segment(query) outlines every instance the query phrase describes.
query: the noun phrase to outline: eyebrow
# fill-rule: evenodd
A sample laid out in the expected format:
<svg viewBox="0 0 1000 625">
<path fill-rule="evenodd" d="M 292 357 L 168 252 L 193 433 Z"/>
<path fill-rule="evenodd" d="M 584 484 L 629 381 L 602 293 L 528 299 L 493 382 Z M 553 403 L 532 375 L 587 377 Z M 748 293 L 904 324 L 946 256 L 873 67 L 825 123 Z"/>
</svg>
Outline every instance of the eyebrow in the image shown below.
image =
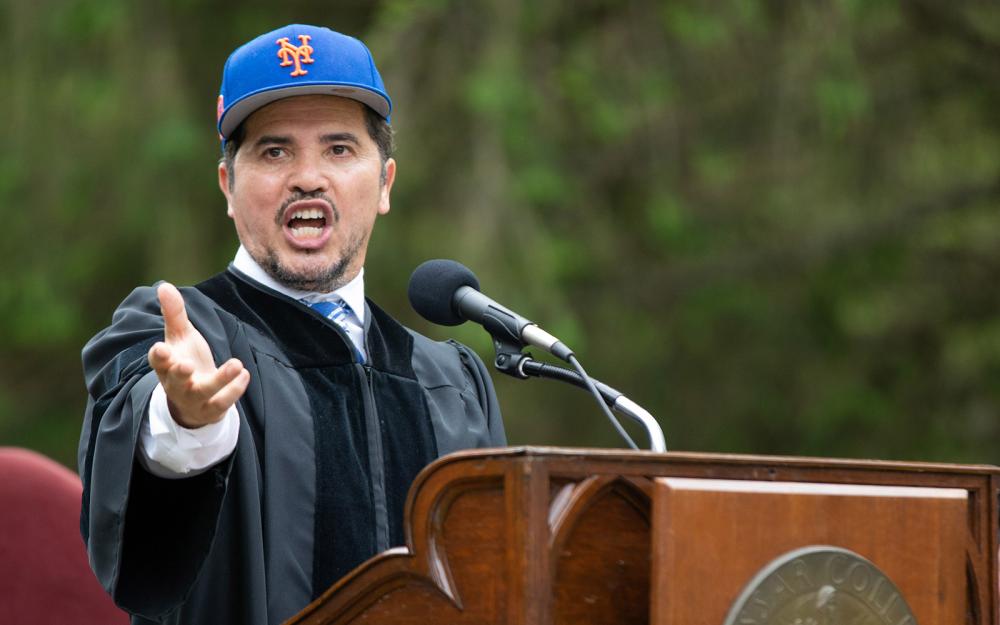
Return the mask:
<svg viewBox="0 0 1000 625">
<path fill-rule="evenodd" d="M 355 134 L 347 132 L 343 133 L 333 133 L 322 135 L 319 140 L 323 143 L 350 142 L 360 146 L 360 142 Z M 265 145 L 289 145 L 293 142 L 290 137 L 277 135 L 263 135 L 254 143 L 255 147 L 261 147 Z"/>
<path fill-rule="evenodd" d="M 360 145 L 360 142 L 354 133 L 345 132 L 343 133 L 334 133 L 323 135 L 320 140 L 324 143 L 344 142 L 345 141 Z"/>
<path fill-rule="evenodd" d="M 255 147 L 260 147 L 266 145 L 288 145 L 292 143 L 291 139 L 285 136 L 263 135 L 254 143 Z"/>
</svg>

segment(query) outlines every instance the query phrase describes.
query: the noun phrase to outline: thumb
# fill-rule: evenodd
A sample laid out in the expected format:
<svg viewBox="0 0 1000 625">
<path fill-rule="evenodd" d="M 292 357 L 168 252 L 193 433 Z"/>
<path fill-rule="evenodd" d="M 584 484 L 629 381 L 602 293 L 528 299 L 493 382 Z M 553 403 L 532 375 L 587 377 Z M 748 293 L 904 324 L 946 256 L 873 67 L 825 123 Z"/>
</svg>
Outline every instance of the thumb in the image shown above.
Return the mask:
<svg viewBox="0 0 1000 625">
<path fill-rule="evenodd" d="M 157 292 L 165 325 L 165 339 L 168 343 L 173 339 L 183 339 L 190 325 L 187 316 L 183 298 L 177 288 L 171 284 L 164 282 L 157 288 Z"/>
</svg>

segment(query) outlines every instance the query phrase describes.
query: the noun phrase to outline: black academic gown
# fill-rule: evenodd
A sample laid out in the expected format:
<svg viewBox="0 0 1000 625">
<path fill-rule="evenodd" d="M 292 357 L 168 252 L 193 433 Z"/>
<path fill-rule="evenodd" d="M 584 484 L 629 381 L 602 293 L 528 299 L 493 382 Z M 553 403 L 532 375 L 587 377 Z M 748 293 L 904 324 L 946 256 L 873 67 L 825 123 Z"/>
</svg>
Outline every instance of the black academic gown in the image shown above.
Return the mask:
<svg viewBox="0 0 1000 625">
<path fill-rule="evenodd" d="M 81 528 L 96 575 L 120 606 L 136 615 L 132 623 L 276 625 L 297 612 L 357 564 L 391 546 L 405 544 L 401 521 L 407 491 L 416 474 L 434 458 L 458 449 L 505 445 L 503 427 L 492 384 L 479 357 L 460 344 L 434 342 L 406 328 L 368 301 L 366 329 L 367 364 L 357 364 L 344 331 L 305 306 L 256 283 L 232 268 L 196 286 L 182 289 L 189 318 L 208 341 L 217 364 L 236 356 L 250 372 L 250 385 L 237 405 L 241 420 L 237 448 L 228 460 L 197 476 L 173 480 L 154 477 L 135 460 L 140 424 L 157 381 L 146 360 L 150 346 L 163 338 L 163 323 L 154 287 L 135 290 L 115 312 L 112 325 L 93 338 L 82 351 L 89 399 L 81 436 L 79 470 L 84 485 Z"/>
</svg>

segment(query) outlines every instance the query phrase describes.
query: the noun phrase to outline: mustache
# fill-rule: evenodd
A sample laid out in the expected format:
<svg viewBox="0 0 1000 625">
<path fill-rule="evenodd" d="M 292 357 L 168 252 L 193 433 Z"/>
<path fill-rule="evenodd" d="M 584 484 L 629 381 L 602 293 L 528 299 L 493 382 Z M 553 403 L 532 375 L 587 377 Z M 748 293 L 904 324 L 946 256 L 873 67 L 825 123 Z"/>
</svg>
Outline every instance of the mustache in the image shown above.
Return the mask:
<svg viewBox="0 0 1000 625">
<path fill-rule="evenodd" d="M 299 191 L 294 193 L 283 201 L 276 214 L 275 223 L 279 226 L 284 225 L 284 216 L 290 206 L 296 202 L 307 200 L 319 200 L 324 202 L 329 205 L 333 216 L 334 223 L 338 223 L 340 218 L 339 213 L 333 200 L 323 193 L 318 191 L 310 192 L 303 192 Z"/>
</svg>

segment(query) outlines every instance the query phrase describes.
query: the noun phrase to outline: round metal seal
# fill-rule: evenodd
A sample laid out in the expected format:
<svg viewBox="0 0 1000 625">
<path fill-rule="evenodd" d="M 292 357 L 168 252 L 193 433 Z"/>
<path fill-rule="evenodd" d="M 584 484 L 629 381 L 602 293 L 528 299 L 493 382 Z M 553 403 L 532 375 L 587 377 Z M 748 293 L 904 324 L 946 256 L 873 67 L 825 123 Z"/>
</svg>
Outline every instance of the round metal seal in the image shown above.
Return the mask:
<svg viewBox="0 0 1000 625">
<path fill-rule="evenodd" d="M 918 625 L 905 599 L 890 579 L 871 562 L 856 553 L 837 547 L 817 545 L 794 550 L 780 556 L 761 569 L 745 588 L 730 610 L 723 625 Z"/>
</svg>

